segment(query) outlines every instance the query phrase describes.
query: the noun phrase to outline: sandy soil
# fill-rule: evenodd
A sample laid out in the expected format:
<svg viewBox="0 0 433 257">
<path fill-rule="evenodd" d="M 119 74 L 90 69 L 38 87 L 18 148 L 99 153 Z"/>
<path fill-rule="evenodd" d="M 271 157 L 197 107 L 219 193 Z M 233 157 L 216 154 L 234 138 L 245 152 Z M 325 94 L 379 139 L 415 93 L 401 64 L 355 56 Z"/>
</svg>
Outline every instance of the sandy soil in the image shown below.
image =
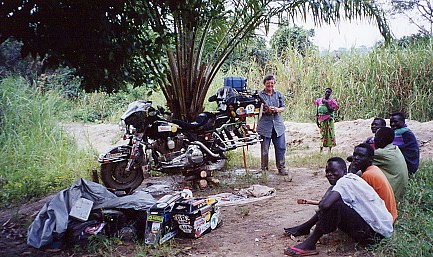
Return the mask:
<svg viewBox="0 0 433 257">
<path fill-rule="evenodd" d="M 177 243 L 184 245 L 186 249 L 180 256 L 205 256 L 209 257 L 236 256 L 283 256 L 283 248 L 295 244 L 304 237 L 294 238 L 287 237 L 283 233 L 283 228 L 295 225 L 306 220 L 314 214 L 316 206 L 296 204 L 296 199 L 301 198 L 319 200 L 328 186 L 327 182 L 323 175 L 323 170 L 312 170 L 301 167 L 294 167 L 287 163 L 294 175 L 292 183 L 285 178 L 270 173 L 268 186 L 276 188 L 277 195 L 269 199 L 248 204 L 222 207 L 223 226 L 198 239 L 176 239 Z M 35 214 L 51 196 L 37 202 L 26 204 L 16 209 L 0 210 L 0 222 L 2 230 L 0 234 L 0 250 L 1 256 L 71 256 L 67 251 L 54 253 L 40 251 L 26 246 L 25 241 L 26 227 L 30 224 Z M 64 126 L 82 147 L 90 147 L 97 153 L 102 153 L 112 146 L 121 143 L 121 133 L 116 125 L 110 124 L 85 125 L 81 124 L 68 124 Z M 370 126 L 372 119 L 365 120 L 345 121 L 336 123 L 337 146 L 332 151 L 344 154 L 343 158 L 352 153 L 353 147 L 371 135 Z M 319 133 L 314 123 L 302 123 L 286 122 L 288 145 L 298 145 L 297 150 L 287 154 L 293 154 L 317 152 L 319 143 Z M 358 248 L 346 237 L 338 232 L 322 238 L 318 246 L 319 256 L 369 256 L 366 252 Z M 406 122 L 416 136 L 420 145 L 421 155 L 422 160 L 432 160 L 433 154 L 433 121 L 422 123 L 414 121 Z M 253 155 L 259 155 L 259 147 L 249 147 Z M 130 251 L 126 250 L 122 256 L 131 256 Z M 77 256 L 90 256 L 85 253 Z M 133 244 L 128 247 L 133 249 Z"/>
</svg>

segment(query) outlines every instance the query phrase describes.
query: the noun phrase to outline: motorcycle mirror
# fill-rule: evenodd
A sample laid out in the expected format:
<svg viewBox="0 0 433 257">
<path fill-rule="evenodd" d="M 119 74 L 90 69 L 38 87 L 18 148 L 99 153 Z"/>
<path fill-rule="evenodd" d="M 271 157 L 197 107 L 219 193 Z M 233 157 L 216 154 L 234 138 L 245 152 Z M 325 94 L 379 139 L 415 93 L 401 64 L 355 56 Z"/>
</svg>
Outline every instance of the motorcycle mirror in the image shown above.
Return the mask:
<svg viewBox="0 0 433 257">
<path fill-rule="evenodd" d="M 119 125 L 119 128 L 123 130 L 124 129 L 126 128 L 126 124 L 124 119 L 121 119 L 121 120 L 118 125 Z"/>
</svg>

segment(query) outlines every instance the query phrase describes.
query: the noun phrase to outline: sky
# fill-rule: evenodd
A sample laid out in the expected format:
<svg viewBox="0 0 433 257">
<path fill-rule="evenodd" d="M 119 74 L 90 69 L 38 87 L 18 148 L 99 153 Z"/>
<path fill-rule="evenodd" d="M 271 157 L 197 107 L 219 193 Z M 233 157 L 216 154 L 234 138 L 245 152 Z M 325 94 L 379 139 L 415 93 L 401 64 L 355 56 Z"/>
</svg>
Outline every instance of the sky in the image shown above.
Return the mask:
<svg viewBox="0 0 433 257">
<path fill-rule="evenodd" d="M 305 29 L 315 29 L 315 35 L 312 39 L 313 43 L 318 46 L 320 51 L 330 50 L 331 51 L 341 48 L 346 48 L 373 47 L 377 42 L 384 41 L 375 22 L 371 20 L 364 19 L 362 20 L 356 20 L 352 21 L 342 20 L 337 25 L 333 24 L 329 25 L 315 26 L 311 19 L 306 22 L 300 21 L 296 21 L 295 24 Z M 388 21 L 392 34 L 394 38 L 400 38 L 404 36 L 409 36 L 418 32 L 418 28 L 413 24 L 411 24 L 408 18 L 404 15 L 397 15 L 392 17 L 388 17 Z M 271 32 L 266 36 L 270 38 L 273 32 L 271 28 Z M 406 13 L 406 15 L 415 15 Z"/>
<path fill-rule="evenodd" d="M 383 41 L 383 38 L 377 26 L 374 22 L 365 20 L 359 21 L 341 21 L 339 25 L 323 25 L 320 27 L 316 27 L 312 24 L 297 24 L 307 29 L 314 28 L 315 32 L 315 36 L 312 40 L 315 45 L 319 46 L 319 50 L 335 50 L 341 48 L 349 48 L 353 47 L 355 48 L 363 46 L 370 47 L 374 46 L 378 41 Z M 390 29 L 396 39 L 405 36 L 409 36 L 418 32 L 418 28 L 403 17 L 398 17 L 400 18 L 389 20 Z"/>
</svg>

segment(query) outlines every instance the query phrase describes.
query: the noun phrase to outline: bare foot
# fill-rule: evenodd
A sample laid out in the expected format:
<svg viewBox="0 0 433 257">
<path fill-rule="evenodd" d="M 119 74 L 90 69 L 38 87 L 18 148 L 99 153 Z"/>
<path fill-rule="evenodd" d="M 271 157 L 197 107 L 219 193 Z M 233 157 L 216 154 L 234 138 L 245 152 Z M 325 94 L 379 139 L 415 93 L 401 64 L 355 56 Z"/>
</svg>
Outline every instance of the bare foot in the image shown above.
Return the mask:
<svg viewBox="0 0 433 257">
<path fill-rule="evenodd" d="M 286 234 L 290 236 L 291 235 L 296 237 L 298 236 L 305 235 L 309 235 L 310 233 L 310 229 L 303 228 L 299 226 L 295 226 L 297 227 L 285 228 L 284 229 Z"/>
</svg>

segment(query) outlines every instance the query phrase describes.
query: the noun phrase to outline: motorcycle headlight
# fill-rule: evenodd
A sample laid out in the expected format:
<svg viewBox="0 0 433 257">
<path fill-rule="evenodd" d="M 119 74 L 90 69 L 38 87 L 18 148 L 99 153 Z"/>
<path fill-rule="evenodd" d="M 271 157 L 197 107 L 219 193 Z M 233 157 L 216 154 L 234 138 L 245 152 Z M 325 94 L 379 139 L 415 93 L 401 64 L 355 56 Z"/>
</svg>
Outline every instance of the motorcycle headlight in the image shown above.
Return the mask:
<svg viewBox="0 0 433 257">
<path fill-rule="evenodd" d="M 119 126 L 120 130 L 125 130 L 126 128 L 126 124 L 124 120 L 123 119 L 119 122 Z"/>
</svg>

